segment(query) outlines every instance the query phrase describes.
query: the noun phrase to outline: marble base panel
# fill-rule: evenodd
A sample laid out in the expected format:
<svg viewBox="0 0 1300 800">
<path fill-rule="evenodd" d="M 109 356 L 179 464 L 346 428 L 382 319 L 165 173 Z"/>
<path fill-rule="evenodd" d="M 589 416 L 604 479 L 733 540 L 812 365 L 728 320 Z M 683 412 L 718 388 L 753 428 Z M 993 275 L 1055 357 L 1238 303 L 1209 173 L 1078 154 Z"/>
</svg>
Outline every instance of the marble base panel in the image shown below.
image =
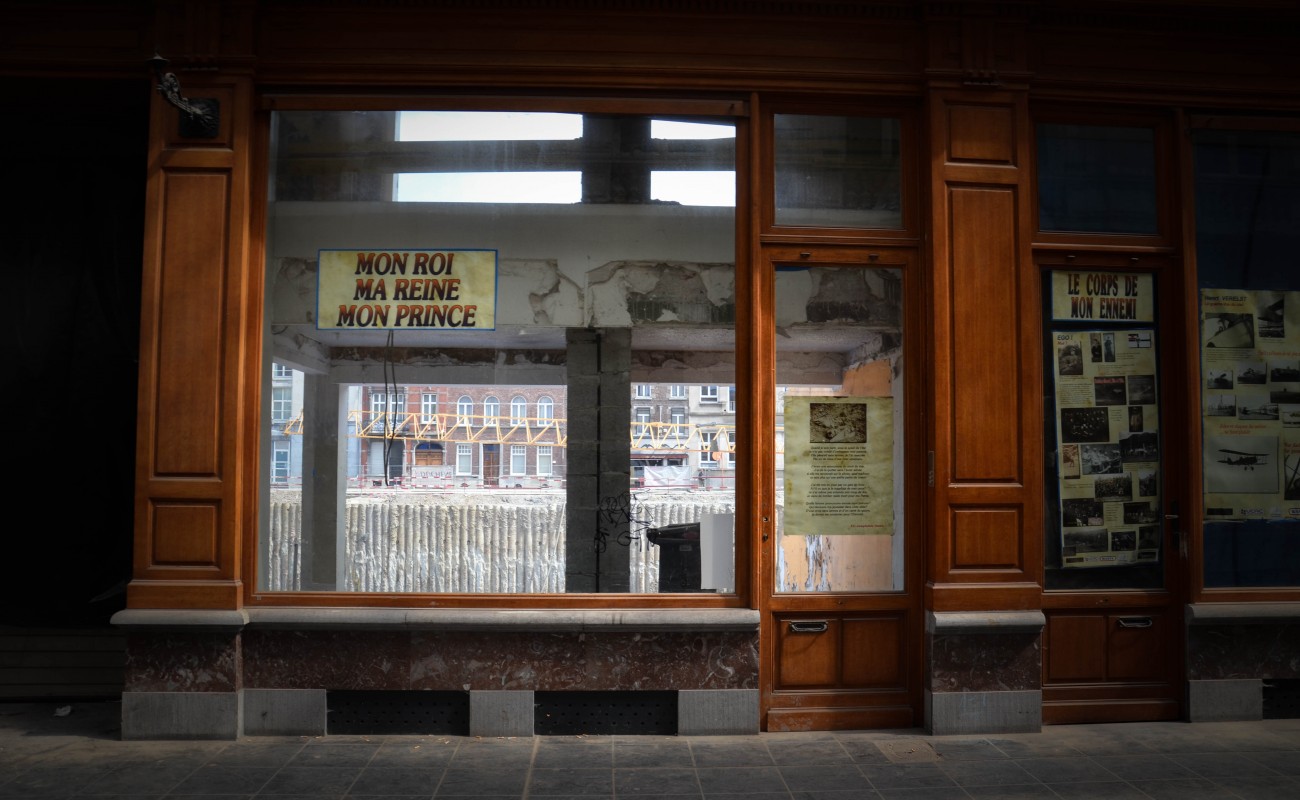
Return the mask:
<svg viewBox="0 0 1300 800">
<path fill-rule="evenodd" d="M 571 632 L 542 633 L 499 632 L 248 630 L 242 636 L 243 681 L 246 688 L 273 688 L 379 690 L 507 690 L 524 691 L 583 690 L 756 689 L 758 685 L 758 632 L 661 633 Z"/>
<path fill-rule="evenodd" d="M 1037 691 L 1041 689 L 1042 673 L 1040 635 L 1036 633 L 972 633 L 968 634 L 934 634 L 929 641 L 929 690 L 938 693 L 954 692 L 969 693 L 1021 691 Z"/>
<path fill-rule="evenodd" d="M 1300 679 L 1300 624 L 1197 624 L 1187 626 L 1187 673 L 1190 680 L 1228 680 L 1245 678 Z"/>
<path fill-rule="evenodd" d="M 185 632 L 133 633 L 126 636 L 125 687 L 126 692 L 233 692 L 239 689 L 240 642 L 238 634 Z"/>
</svg>

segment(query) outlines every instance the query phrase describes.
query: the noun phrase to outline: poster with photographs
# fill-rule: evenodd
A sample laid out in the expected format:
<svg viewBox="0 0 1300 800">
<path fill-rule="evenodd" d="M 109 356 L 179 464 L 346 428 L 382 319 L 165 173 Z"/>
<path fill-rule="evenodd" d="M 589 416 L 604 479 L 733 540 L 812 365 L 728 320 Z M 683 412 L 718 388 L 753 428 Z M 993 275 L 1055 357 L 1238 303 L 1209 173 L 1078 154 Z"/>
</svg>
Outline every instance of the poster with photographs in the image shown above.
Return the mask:
<svg viewBox="0 0 1300 800">
<path fill-rule="evenodd" d="M 1206 519 L 1300 519 L 1300 292 L 1216 289 L 1201 291 L 1201 365 L 1204 495 Z"/>
<path fill-rule="evenodd" d="M 785 535 L 890 535 L 894 533 L 893 400 L 886 397 L 786 397 L 783 411 L 785 422 Z"/>
<path fill-rule="evenodd" d="M 1150 329 L 1060 330 L 1053 333 L 1056 357 L 1054 376 L 1059 449 L 1058 473 L 1061 504 L 1062 568 L 1086 568 L 1152 563 L 1160 559 L 1159 423 L 1154 334 Z"/>
</svg>

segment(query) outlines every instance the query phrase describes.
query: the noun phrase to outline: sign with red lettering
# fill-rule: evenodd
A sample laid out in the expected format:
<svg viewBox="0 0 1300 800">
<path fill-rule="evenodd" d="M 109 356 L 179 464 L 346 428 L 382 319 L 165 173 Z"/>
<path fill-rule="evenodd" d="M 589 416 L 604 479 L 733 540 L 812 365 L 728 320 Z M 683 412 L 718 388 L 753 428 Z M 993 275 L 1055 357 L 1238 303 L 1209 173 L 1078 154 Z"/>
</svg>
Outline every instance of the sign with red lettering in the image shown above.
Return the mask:
<svg viewBox="0 0 1300 800">
<path fill-rule="evenodd" d="M 318 265 L 317 327 L 321 329 L 494 329 L 497 287 L 497 250 L 320 250 Z"/>
<path fill-rule="evenodd" d="M 1052 276 L 1052 303 L 1053 319 L 1062 320 L 1134 322 L 1154 322 L 1153 277 L 1145 273 L 1099 271 L 1053 271 Z"/>
</svg>

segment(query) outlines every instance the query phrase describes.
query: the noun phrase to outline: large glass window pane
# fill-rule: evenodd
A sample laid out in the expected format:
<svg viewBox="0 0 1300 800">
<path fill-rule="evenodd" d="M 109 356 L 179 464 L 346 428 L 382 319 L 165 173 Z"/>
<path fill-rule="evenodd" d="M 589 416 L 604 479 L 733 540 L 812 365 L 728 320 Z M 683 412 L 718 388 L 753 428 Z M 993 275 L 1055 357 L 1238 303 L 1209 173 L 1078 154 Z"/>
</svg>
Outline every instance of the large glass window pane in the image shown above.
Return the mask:
<svg viewBox="0 0 1300 800">
<path fill-rule="evenodd" d="M 776 279 L 777 402 L 778 422 L 776 434 L 778 500 L 775 589 L 781 593 L 901 591 L 904 587 L 903 464 L 904 381 L 901 276 L 897 270 L 850 267 L 778 268 Z"/>
<path fill-rule="evenodd" d="M 266 451 L 258 584 L 261 590 L 408 593 L 708 592 L 734 589 L 734 578 L 705 579 L 698 568 L 701 546 L 734 557 L 735 410 L 717 391 L 735 383 L 735 126 L 730 120 L 702 119 L 692 127 L 638 115 L 283 111 L 273 113 L 272 182 L 268 215 L 266 361 L 295 367 L 294 424 L 276 423 L 276 437 L 302 458 Z M 656 197 L 652 176 L 680 177 L 671 203 Z M 267 424 L 284 413 L 283 398 L 268 401 Z M 712 402 L 699 401 L 703 385 L 713 387 Z M 669 410 L 670 386 L 682 389 Z"/>
<path fill-rule="evenodd" d="M 900 120 L 893 118 L 776 114 L 774 123 L 775 199 L 775 224 L 781 226 L 807 226 L 841 228 L 902 229 Z"/>
<path fill-rule="evenodd" d="M 1039 226 L 1042 231 L 1134 234 L 1155 234 L 1159 232 L 1157 218 L 1155 132 L 1149 128 L 1048 123 L 1039 123 L 1037 127 L 1037 157 L 1039 208 Z"/>
<path fill-rule="evenodd" d="M 1300 560 L 1295 556 L 1300 527 L 1300 275 L 1295 259 L 1300 240 L 1300 133 L 1293 131 L 1197 130 L 1194 134 L 1197 269 L 1200 289 L 1204 520 L 1203 535 L 1205 587 L 1300 587 Z"/>
</svg>

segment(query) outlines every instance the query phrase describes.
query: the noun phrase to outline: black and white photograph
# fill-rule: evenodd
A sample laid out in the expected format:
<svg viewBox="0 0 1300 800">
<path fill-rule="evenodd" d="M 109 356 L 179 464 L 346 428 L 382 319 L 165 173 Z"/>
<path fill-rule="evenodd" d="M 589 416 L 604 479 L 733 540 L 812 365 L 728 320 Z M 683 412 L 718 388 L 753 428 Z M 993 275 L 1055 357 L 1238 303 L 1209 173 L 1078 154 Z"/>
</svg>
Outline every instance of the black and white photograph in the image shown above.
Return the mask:
<svg viewBox="0 0 1300 800">
<path fill-rule="evenodd" d="M 1128 426 L 1129 432 L 1141 432 L 1144 428 L 1144 410 L 1143 406 L 1137 405 L 1130 405 L 1128 411 Z"/>
<path fill-rule="evenodd" d="M 1158 478 L 1156 470 L 1141 470 L 1136 473 L 1139 497 L 1154 497 L 1158 495 Z"/>
<path fill-rule="evenodd" d="M 1280 490 L 1278 455 L 1279 437 L 1264 435 L 1239 435 L 1207 434 L 1205 438 L 1204 478 L 1206 491 L 1212 493 L 1239 494 L 1277 494 Z"/>
<path fill-rule="evenodd" d="M 1108 442 L 1112 440 L 1109 421 L 1109 409 L 1090 407 L 1072 407 L 1060 409 L 1062 441 L 1066 443 L 1101 442 Z"/>
<path fill-rule="evenodd" d="M 1234 388 L 1234 376 L 1231 367 L 1215 367 L 1207 371 L 1206 376 L 1206 388 L 1213 390 L 1224 390 Z"/>
<path fill-rule="evenodd" d="M 1136 530 L 1117 530 L 1110 533 L 1110 550 L 1114 552 L 1126 552 L 1135 550 L 1137 545 L 1137 534 Z"/>
<path fill-rule="evenodd" d="M 1295 383 L 1300 382 L 1300 365 L 1295 361 L 1288 360 L 1281 362 L 1270 362 L 1269 369 L 1268 379 L 1270 383 Z"/>
<path fill-rule="evenodd" d="M 1127 404 L 1127 396 L 1124 376 L 1098 376 L 1093 378 L 1094 390 L 1094 402 L 1099 406 L 1123 405 Z"/>
<path fill-rule="evenodd" d="M 1104 444 L 1081 444 L 1080 448 L 1084 475 L 1111 474 L 1117 474 L 1123 472 L 1123 461 L 1119 445 L 1110 443 Z"/>
<path fill-rule="evenodd" d="M 1232 394 L 1215 394 L 1206 396 L 1205 402 L 1206 404 L 1205 413 L 1207 417 L 1236 417 L 1236 396 Z"/>
<path fill-rule="evenodd" d="M 1270 389 L 1269 394 L 1270 401 L 1279 405 L 1286 404 L 1300 404 L 1300 388 L 1295 384 L 1276 386 Z"/>
<path fill-rule="evenodd" d="M 1265 385 L 1267 381 L 1267 375 L 1266 366 L 1264 362 L 1257 361 L 1241 362 L 1237 368 L 1236 383 L 1240 385 Z"/>
<path fill-rule="evenodd" d="M 1057 360 L 1058 366 L 1058 374 L 1062 376 L 1080 376 L 1084 374 L 1084 367 L 1082 349 L 1077 340 L 1071 339 L 1058 342 L 1057 346 L 1058 352 Z"/>
<path fill-rule="evenodd" d="M 1066 444 L 1061 447 L 1061 477 L 1066 478 L 1079 478 L 1081 475 L 1079 444 Z"/>
<path fill-rule="evenodd" d="M 1103 350 L 1100 332 L 1092 332 L 1090 335 L 1090 359 L 1092 363 L 1101 363 L 1103 360 Z"/>
<path fill-rule="evenodd" d="M 1104 362 L 1115 362 L 1116 358 L 1115 341 L 1115 334 L 1108 332 L 1103 334 L 1103 358 Z"/>
<path fill-rule="evenodd" d="M 1154 524 L 1158 522 L 1158 513 L 1151 503 L 1146 501 L 1128 502 L 1123 504 L 1123 522 L 1127 525 L 1133 525 Z"/>
<path fill-rule="evenodd" d="M 1286 477 L 1284 489 L 1284 500 L 1300 500 L 1300 455 L 1293 455 L 1285 456 L 1284 471 Z"/>
<path fill-rule="evenodd" d="M 1279 419 L 1279 405 L 1260 396 L 1250 395 L 1239 395 L 1239 403 L 1237 409 L 1237 418 L 1244 420 L 1266 420 L 1275 421 Z"/>
<path fill-rule="evenodd" d="M 1294 404 L 1286 404 L 1284 405 L 1279 405 L 1279 416 L 1284 427 L 1300 427 L 1300 405 Z"/>
<path fill-rule="evenodd" d="M 1133 496 L 1132 479 L 1130 474 L 1123 473 L 1118 475 L 1096 478 L 1094 485 L 1094 493 L 1097 500 L 1105 502 L 1112 502 L 1132 500 Z"/>
<path fill-rule="evenodd" d="M 1098 526 L 1103 523 L 1103 508 L 1101 502 L 1091 498 L 1070 498 L 1062 500 L 1062 518 L 1064 527 L 1079 527 Z"/>
<path fill-rule="evenodd" d="M 1138 432 L 1136 433 L 1121 434 L 1119 444 L 1122 460 L 1127 463 L 1155 461 L 1159 454 L 1159 444 L 1157 432 Z"/>
<path fill-rule="evenodd" d="M 1068 530 L 1063 532 L 1063 540 L 1062 555 L 1066 557 L 1084 553 L 1106 552 L 1109 548 L 1109 537 L 1106 528 L 1094 528 L 1081 530 Z"/>
<path fill-rule="evenodd" d="M 1127 377 L 1128 403 L 1133 405 L 1144 404 L 1154 404 L 1156 400 L 1155 379 L 1153 375 L 1132 375 Z"/>
<path fill-rule="evenodd" d="M 1254 317 L 1248 313 L 1218 313 L 1207 315 L 1203 326 L 1204 346 L 1208 348 L 1254 348 L 1255 344 Z"/>
<path fill-rule="evenodd" d="M 1260 338 L 1275 339 L 1285 339 L 1285 294 L 1281 292 L 1260 291 L 1256 293 L 1256 302 L 1257 306 L 1256 319 L 1257 334 Z"/>
<path fill-rule="evenodd" d="M 863 403 L 829 403 L 811 402 L 809 406 L 809 442 L 815 444 L 858 444 L 867 442 L 867 406 Z"/>
</svg>

